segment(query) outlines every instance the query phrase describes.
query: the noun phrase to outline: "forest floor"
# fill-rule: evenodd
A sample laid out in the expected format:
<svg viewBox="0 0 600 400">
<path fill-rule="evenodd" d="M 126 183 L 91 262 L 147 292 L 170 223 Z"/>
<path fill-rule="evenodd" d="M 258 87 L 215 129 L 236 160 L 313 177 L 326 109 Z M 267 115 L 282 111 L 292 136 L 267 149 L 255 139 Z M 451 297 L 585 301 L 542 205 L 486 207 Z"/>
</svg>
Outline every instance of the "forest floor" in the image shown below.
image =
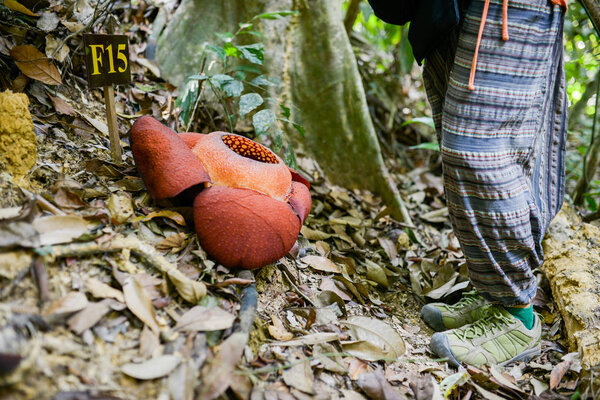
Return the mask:
<svg viewBox="0 0 600 400">
<path fill-rule="evenodd" d="M 63 85 L 49 87 L 23 76 L 11 60 L 10 48 L 18 44 L 64 40 L 78 21 L 74 15 L 55 5 L 52 13 L 60 24 L 59 37 L 19 22 L 12 33 L 0 32 L 0 58 L 11 70 L 0 79 L 3 86 L 27 93 L 37 138 L 37 163 L 24 178 L 16 179 L 5 173 L 0 174 L 0 243 L 12 243 L 0 255 L 0 353 L 17 353 L 16 369 L 8 374 L 0 370 L 0 399 L 176 399 L 228 397 L 263 399 L 345 398 L 349 399 L 518 398 L 568 399 L 577 391 L 580 368 L 576 353 L 567 354 L 562 324 L 544 277 L 539 272 L 540 289 L 534 305 L 544 319 L 541 355 L 527 363 L 518 363 L 505 367 L 452 369 L 429 353 L 428 344 L 432 331 L 420 320 L 420 308 L 430 300 L 456 301 L 468 285 L 465 262 L 449 223 L 439 171 L 427 165 L 408 171 L 389 161 L 415 225 L 413 229 L 386 217 L 380 200 L 368 192 L 352 191 L 329 184 L 315 161 L 299 154 L 299 169 L 312 183 L 313 207 L 298 240 L 298 252 L 255 272 L 253 279 L 214 263 L 199 246 L 190 219 L 190 210 L 151 200 L 135 167 L 125 134 L 137 116 L 149 114 L 173 124 L 175 89 L 155 76 L 155 67 L 143 58 L 148 31 L 143 11 L 118 11 L 120 20 L 129 22 L 133 85 L 117 88 L 117 109 L 125 153 L 123 165 L 111 163 L 101 90 L 87 90 L 78 36 L 67 39 L 68 56 L 62 66 Z M 258 307 L 246 346 L 236 341 L 233 333 L 242 298 L 254 284 L 258 293 Z M 198 303 L 185 301 L 161 265 L 171 265 L 192 281 L 202 281 L 209 290 Z M 126 238 L 135 238 L 129 245 L 107 253 L 103 247 Z M 139 254 L 147 254 L 151 245 L 151 262 L 143 262 Z M 407 155 L 420 160 L 425 149 Z M 33 245 L 30 232 L 42 233 Z M 0 366 L 11 362 L 0 356 Z"/>
</svg>

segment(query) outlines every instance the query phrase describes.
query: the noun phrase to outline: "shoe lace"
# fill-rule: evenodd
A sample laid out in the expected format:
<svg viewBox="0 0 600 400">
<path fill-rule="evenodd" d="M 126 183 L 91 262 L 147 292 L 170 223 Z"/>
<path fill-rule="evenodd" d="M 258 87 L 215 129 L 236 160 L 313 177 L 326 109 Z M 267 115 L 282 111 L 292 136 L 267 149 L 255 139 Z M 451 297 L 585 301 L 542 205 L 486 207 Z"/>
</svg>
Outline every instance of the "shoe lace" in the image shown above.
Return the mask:
<svg viewBox="0 0 600 400">
<path fill-rule="evenodd" d="M 465 327 L 455 330 L 454 334 L 461 340 L 468 340 L 482 336 L 488 331 L 494 332 L 503 328 L 503 327 L 511 324 L 512 320 L 495 307 L 491 307 L 484 311 L 484 315 L 478 320 L 471 324 L 465 326 Z"/>
<path fill-rule="evenodd" d="M 474 303 L 479 300 L 480 300 L 480 296 L 478 295 L 476 290 L 471 290 L 471 291 L 463 293 L 463 297 L 456 303 L 453 305 L 446 306 L 450 309 L 455 310 Z"/>
</svg>

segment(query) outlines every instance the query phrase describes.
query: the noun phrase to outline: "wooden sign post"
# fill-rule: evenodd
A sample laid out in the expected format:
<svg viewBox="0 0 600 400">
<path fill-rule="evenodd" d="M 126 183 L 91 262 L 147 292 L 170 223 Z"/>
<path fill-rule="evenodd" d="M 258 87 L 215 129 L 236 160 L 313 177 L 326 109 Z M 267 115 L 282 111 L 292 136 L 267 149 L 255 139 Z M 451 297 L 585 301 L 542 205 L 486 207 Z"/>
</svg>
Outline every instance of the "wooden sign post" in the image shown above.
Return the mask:
<svg viewBox="0 0 600 400">
<path fill-rule="evenodd" d="M 84 44 L 88 83 L 90 88 L 103 87 L 112 157 L 114 163 L 122 163 L 120 140 L 118 129 L 113 85 L 130 84 L 131 78 L 129 60 L 129 48 L 127 35 L 114 35 L 84 34 Z"/>
</svg>

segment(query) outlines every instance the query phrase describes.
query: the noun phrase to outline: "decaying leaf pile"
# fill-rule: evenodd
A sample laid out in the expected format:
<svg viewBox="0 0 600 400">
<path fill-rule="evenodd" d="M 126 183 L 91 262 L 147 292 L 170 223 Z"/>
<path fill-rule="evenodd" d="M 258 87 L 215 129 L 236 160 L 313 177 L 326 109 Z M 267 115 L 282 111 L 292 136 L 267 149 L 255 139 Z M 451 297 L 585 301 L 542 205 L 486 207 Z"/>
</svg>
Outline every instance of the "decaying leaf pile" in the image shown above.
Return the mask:
<svg viewBox="0 0 600 400">
<path fill-rule="evenodd" d="M 381 201 L 370 194 L 329 185 L 315 160 L 299 156 L 299 168 L 312 182 L 313 208 L 292 255 L 254 273 L 231 271 L 213 262 L 199 246 L 190 220 L 190 210 L 151 200 L 135 168 L 125 134 L 136 117 L 147 113 L 175 127 L 175 88 L 160 80 L 155 66 L 143 57 L 151 21 L 158 9 L 150 2 L 140 2 L 138 9 L 120 1 L 100 10 L 87 2 L 54 2 L 41 13 L 24 1 L 6 0 L 0 10 L 0 63 L 4 72 L 0 77 L 0 87 L 27 94 L 37 137 L 38 160 L 28 174 L 18 180 L 4 172 L 0 174 L 0 366 L 0 399 L 61 399 L 210 399 L 222 396 L 246 399 L 338 398 L 353 399 L 528 398 L 567 399 L 577 390 L 581 368 L 577 353 L 567 353 L 561 322 L 543 277 L 535 306 L 544 318 L 543 351 L 539 358 L 505 368 L 450 370 L 442 360 L 434 360 L 427 347 L 432 331 L 421 322 L 418 311 L 427 300 L 455 301 L 469 284 L 462 255 L 447 218 L 439 170 L 419 162 L 427 150 L 406 153 L 421 167 L 408 172 L 393 166 L 415 226 L 401 225 L 385 215 Z M 117 107 L 126 160 L 121 166 L 111 162 L 101 92 L 85 88 L 81 33 L 92 29 L 92 22 L 104 24 L 106 32 L 130 32 L 133 85 L 117 89 Z"/>
</svg>

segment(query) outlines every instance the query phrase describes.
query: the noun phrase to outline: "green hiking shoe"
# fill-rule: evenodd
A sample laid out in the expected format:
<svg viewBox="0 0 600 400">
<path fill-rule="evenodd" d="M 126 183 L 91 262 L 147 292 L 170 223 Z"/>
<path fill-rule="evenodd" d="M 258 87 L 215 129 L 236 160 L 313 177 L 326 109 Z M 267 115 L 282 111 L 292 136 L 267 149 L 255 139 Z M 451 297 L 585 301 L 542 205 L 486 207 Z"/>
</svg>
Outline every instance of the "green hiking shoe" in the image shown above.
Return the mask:
<svg viewBox="0 0 600 400">
<path fill-rule="evenodd" d="M 474 290 L 464 293 L 462 299 L 454 305 L 448 305 L 444 303 L 431 303 L 424 306 L 421 311 L 421 317 L 430 327 L 437 331 L 443 331 L 458 328 L 464 325 L 472 323 L 479 319 L 484 311 L 490 304 L 480 295 Z"/>
<path fill-rule="evenodd" d="M 434 353 L 443 358 L 447 358 L 449 364 L 458 367 L 461 362 L 476 366 L 487 364 L 498 364 L 503 365 L 516 361 L 528 361 L 540 353 L 541 322 L 536 313 L 533 329 L 528 330 L 521 321 L 513 316 L 500 305 L 492 305 L 485 310 L 483 317 L 475 322 L 456 329 L 436 333 L 432 336 L 430 347 Z"/>
</svg>

